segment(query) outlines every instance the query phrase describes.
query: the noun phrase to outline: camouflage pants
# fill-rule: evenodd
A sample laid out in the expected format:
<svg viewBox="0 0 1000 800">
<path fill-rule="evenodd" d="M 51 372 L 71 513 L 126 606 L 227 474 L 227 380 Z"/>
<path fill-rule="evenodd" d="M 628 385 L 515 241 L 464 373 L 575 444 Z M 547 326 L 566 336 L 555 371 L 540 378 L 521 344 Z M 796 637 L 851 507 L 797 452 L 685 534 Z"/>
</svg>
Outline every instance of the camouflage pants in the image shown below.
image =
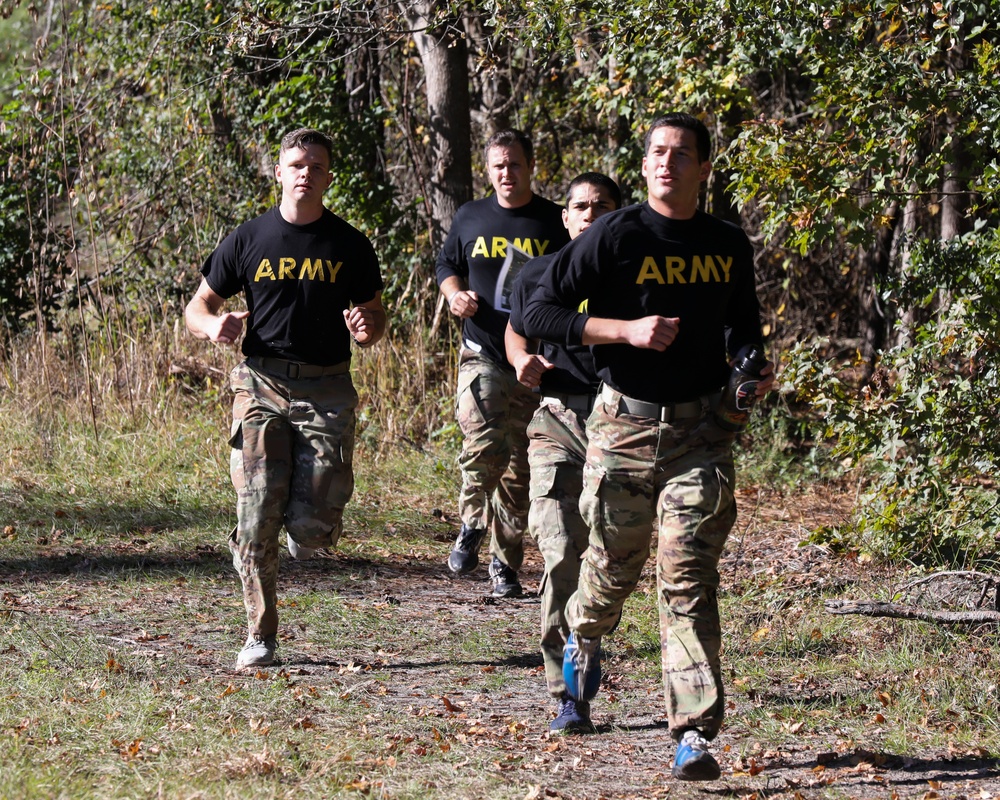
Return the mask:
<svg viewBox="0 0 1000 800">
<path fill-rule="evenodd" d="M 241 579 L 250 636 L 264 637 L 276 634 L 278 626 L 276 587 L 279 557 L 279 533 L 283 525 L 297 544 L 309 548 L 333 547 L 342 533 L 343 511 L 355 488 L 352 465 L 355 430 L 355 410 L 358 398 L 349 373 L 327 377 L 293 380 L 258 371 L 243 362 L 232 371 L 230 379 L 234 395 L 230 466 L 232 481 L 237 494 L 237 525 L 229 539 L 234 566 Z"/>
<path fill-rule="evenodd" d="M 490 552 L 514 570 L 520 569 L 523 559 L 523 535 L 527 525 L 529 472 L 526 429 L 538 402 L 538 395 L 519 384 L 513 372 L 470 350 L 463 349 L 459 362 L 457 401 L 457 418 L 464 437 L 460 460 L 462 484 L 459 500 L 459 512 L 462 522 L 469 527 L 489 531 L 491 535 Z"/>
<path fill-rule="evenodd" d="M 605 634 L 614 624 L 625 601 L 636 585 L 649 554 L 652 531 L 658 526 L 656 573 L 659 607 L 663 678 L 669 724 L 675 733 L 685 726 L 698 726 L 709 740 L 717 734 L 723 718 L 724 700 L 720 658 L 721 636 L 717 596 L 719 559 L 736 516 L 732 446 L 734 435 L 722 430 L 708 414 L 667 424 L 617 411 L 618 393 L 612 393 L 612 403 L 598 402 L 587 423 L 588 447 L 581 510 L 590 527 L 590 546 L 584 557 L 578 588 L 566 607 L 570 627 L 586 638 Z"/>
<path fill-rule="evenodd" d="M 544 560 L 544 571 L 539 592 L 541 599 L 541 644 L 548 692 L 558 699 L 566 692 L 562 675 L 563 648 L 569 631 L 564 612 L 566 603 L 577 587 L 582 555 L 588 545 L 589 530 L 581 515 L 579 506 L 586 449 L 585 416 L 562 405 L 543 400 L 528 427 L 529 446 L 528 453 L 531 474 L 528 528 Z"/>
</svg>

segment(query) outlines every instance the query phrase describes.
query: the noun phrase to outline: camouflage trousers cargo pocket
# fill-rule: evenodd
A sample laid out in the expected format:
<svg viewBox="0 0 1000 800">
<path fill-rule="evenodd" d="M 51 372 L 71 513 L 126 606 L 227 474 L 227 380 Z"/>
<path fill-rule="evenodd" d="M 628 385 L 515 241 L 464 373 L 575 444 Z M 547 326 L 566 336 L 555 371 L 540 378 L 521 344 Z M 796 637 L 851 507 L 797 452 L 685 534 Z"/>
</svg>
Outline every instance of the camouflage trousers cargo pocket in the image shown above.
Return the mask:
<svg viewBox="0 0 1000 800">
<path fill-rule="evenodd" d="M 230 381 L 235 394 L 231 438 L 231 478 L 237 493 L 238 538 L 241 543 L 276 538 L 283 524 L 299 544 L 305 547 L 327 547 L 335 545 L 342 532 L 343 510 L 354 491 L 353 456 L 358 398 L 349 374 L 318 378 L 278 381 L 243 364 L 234 369 Z"/>
<path fill-rule="evenodd" d="M 458 503 L 461 521 L 471 528 L 488 530 L 491 535 L 491 551 L 515 571 L 520 568 L 523 557 L 522 537 L 527 526 L 529 478 L 527 428 L 539 398 L 517 382 L 514 373 L 469 350 L 463 350 L 460 362 L 456 402 L 458 422 L 463 434 L 463 445 L 459 460 L 463 480 Z"/>
</svg>

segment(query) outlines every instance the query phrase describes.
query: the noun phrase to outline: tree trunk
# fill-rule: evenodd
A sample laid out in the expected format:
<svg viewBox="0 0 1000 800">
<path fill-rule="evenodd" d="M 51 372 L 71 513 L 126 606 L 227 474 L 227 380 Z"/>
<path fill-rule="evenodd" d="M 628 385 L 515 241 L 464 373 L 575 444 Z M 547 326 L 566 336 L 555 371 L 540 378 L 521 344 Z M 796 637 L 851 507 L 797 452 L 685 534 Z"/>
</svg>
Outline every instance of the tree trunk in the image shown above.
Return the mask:
<svg viewBox="0 0 1000 800">
<path fill-rule="evenodd" d="M 964 176 L 968 174 L 969 160 L 965 142 L 956 137 L 952 141 L 950 147 L 952 159 L 945 167 L 945 173 L 942 185 L 940 235 L 941 241 L 946 242 L 961 235 L 964 231 L 967 210 L 970 198 L 970 193 Z M 949 120 L 949 130 L 954 135 L 954 124 Z"/>
<path fill-rule="evenodd" d="M 371 43 L 358 43 L 351 58 L 345 59 L 345 87 L 347 99 L 347 111 L 350 119 L 361 119 L 369 109 L 379 104 L 381 99 L 380 63 L 376 45 Z M 363 156 L 363 168 L 373 184 L 384 186 L 387 182 L 382 154 L 385 150 L 385 137 L 380 126 L 374 138 L 364 143 L 368 146 Z"/>
<path fill-rule="evenodd" d="M 873 373 L 875 359 L 884 347 L 891 319 L 879 296 L 879 286 L 890 273 L 892 245 L 896 231 L 900 223 L 898 206 L 894 204 L 887 210 L 886 215 L 893 222 L 880 228 L 871 247 L 858 251 L 858 298 L 860 347 L 866 367 L 862 382 L 866 383 Z"/>
<path fill-rule="evenodd" d="M 497 131 L 512 128 L 511 113 L 513 106 L 513 89 L 511 79 L 511 43 L 506 37 L 493 35 L 484 23 L 482 16 L 470 13 L 463 18 L 464 31 L 471 46 L 470 82 L 472 89 L 472 96 L 470 101 L 472 120 L 483 143 Z"/>
<path fill-rule="evenodd" d="M 472 198 L 471 135 L 469 81 L 466 44 L 454 20 L 443 17 L 446 7 L 431 0 L 418 0 L 402 7 L 424 68 L 429 120 L 430 179 L 429 192 L 432 249 L 436 252 L 442 244 L 458 208 Z"/>
</svg>

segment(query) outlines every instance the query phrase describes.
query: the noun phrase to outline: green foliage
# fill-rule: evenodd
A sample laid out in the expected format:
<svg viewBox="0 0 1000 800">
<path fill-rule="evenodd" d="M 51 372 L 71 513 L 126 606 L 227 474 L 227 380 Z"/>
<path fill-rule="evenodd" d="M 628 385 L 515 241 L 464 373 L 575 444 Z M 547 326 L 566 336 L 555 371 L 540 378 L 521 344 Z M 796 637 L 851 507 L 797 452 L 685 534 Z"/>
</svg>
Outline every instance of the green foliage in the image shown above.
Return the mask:
<svg viewBox="0 0 1000 800">
<path fill-rule="evenodd" d="M 67 203 L 61 154 L 72 153 L 75 142 L 60 142 L 61 153 L 45 153 L 41 142 L 51 138 L 53 121 L 45 112 L 55 78 L 50 71 L 40 70 L 15 86 L 11 93 L 14 98 L 0 109 L 0 258 L 0 317 L 8 331 L 21 330 L 23 313 L 33 306 L 44 313 L 56 303 L 52 287 L 61 283 L 72 260 L 66 253 L 66 239 L 62 240 L 45 226 L 53 202 Z M 72 243 L 72 232 L 66 237 Z"/>
<path fill-rule="evenodd" d="M 1000 499 L 994 479 L 1000 465 L 1000 429 L 995 425 L 996 399 L 1000 393 L 1000 234 L 994 229 L 983 229 L 947 243 L 924 241 L 913 247 L 912 274 L 886 292 L 915 314 L 938 304 L 942 311 L 913 326 L 913 338 L 882 353 L 873 380 L 859 392 L 839 366 L 817 356 L 816 348 L 801 346 L 793 352 L 782 379 L 826 419 L 826 435 L 835 442 L 835 455 L 848 460 L 864 480 L 851 529 L 832 533 L 839 541 L 880 556 L 967 566 L 999 555 L 995 532 L 1000 524 Z"/>
<path fill-rule="evenodd" d="M 893 205 L 913 200 L 930 207 L 944 175 L 951 174 L 965 186 L 1000 147 L 1000 106 L 994 46 L 985 3 L 970 2 L 907 7 L 895 2 L 875 2 L 867 4 L 836 4 L 795 18 L 794 40 L 799 79 L 807 86 L 794 118 L 770 116 L 747 122 L 727 156 L 738 200 L 761 207 L 764 235 L 777 236 L 804 255 L 831 238 L 845 236 L 853 243 L 868 241 L 892 219 Z M 982 198 L 992 206 L 995 187 Z"/>
<path fill-rule="evenodd" d="M 12 182 L 5 181 L 0 206 L 6 212 L 0 234 L 0 259 L 13 254 L 24 261 L 4 272 L 0 303 L 19 297 L 40 301 L 42 313 L 61 327 L 73 318 L 60 313 L 103 293 L 141 316 L 176 315 L 198 281 L 194 270 L 227 232 L 273 203 L 276 197 L 272 166 L 283 133 L 308 125 L 328 131 L 336 143 L 331 207 L 370 233 L 388 263 L 398 262 L 411 239 L 412 215 L 395 204 L 395 190 L 385 176 L 382 140 L 388 114 L 378 99 L 378 61 L 363 69 L 359 55 L 367 46 L 359 27 L 347 25 L 331 3 L 292 8 L 283 2 L 244 3 L 231 12 L 216 4 L 175 0 L 151 5 L 121 0 L 97 6 L 59 5 L 34 73 L 21 72 L 0 135 Z M 112 309 L 103 299 L 96 304 L 99 318 Z M 37 220 L 34 227 L 25 224 L 27 212 Z M 71 257 L 57 251 L 70 243 Z M 50 265 L 31 274 L 31 264 Z M 366 102 L 352 100 L 361 88 Z"/>
<path fill-rule="evenodd" d="M 614 167 L 627 189 L 635 184 L 640 154 L 635 143 L 652 117 L 667 110 L 689 110 L 703 117 L 716 135 L 717 151 L 707 205 L 717 214 L 730 215 L 735 204 L 744 225 L 760 238 L 758 272 L 766 306 L 776 311 L 772 331 L 790 343 L 810 334 L 864 337 L 864 356 L 870 359 L 896 321 L 874 303 L 877 281 L 905 271 L 904 237 L 936 238 L 945 222 L 944 205 L 958 207 L 947 223 L 967 230 L 971 213 L 989 220 L 997 215 L 996 175 L 1000 142 L 1000 43 L 990 4 L 973 0 L 903 4 L 894 0 L 818 3 L 789 0 L 764 4 L 747 0 L 693 4 L 684 0 L 643 0 L 625 5 L 598 0 L 584 4 L 557 3 L 523 9 L 526 21 L 516 30 L 544 52 L 558 54 L 576 103 L 593 115 L 595 130 L 626 128 L 631 137 L 612 134 Z"/>
<path fill-rule="evenodd" d="M 13 90 L 20 82 L 24 65 L 30 61 L 31 43 L 34 37 L 27 7 L 16 2 L 3 4 L 12 7 L 0 8 L 0 105 L 4 105 L 11 99 Z"/>
<path fill-rule="evenodd" d="M 30 307 L 29 299 L 20 291 L 23 286 L 23 275 L 31 266 L 26 256 L 29 252 L 29 239 L 27 213 L 24 194 L 20 186 L 11 179 L 7 169 L 0 168 L 0 317 L 7 328 L 15 327 L 14 319 Z M 7 149 L 0 144 L 0 153 Z"/>
<path fill-rule="evenodd" d="M 790 407 L 779 397 L 770 396 L 756 407 L 745 431 L 740 434 L 735 453 L 739 485 L 755 485 L 792 488 L 806 482 L 826 482 L 840 478 L 841 471 L 828 446 L 816 443 L 815 429 L 819 425 L 812 416 Z"/>
</svg>

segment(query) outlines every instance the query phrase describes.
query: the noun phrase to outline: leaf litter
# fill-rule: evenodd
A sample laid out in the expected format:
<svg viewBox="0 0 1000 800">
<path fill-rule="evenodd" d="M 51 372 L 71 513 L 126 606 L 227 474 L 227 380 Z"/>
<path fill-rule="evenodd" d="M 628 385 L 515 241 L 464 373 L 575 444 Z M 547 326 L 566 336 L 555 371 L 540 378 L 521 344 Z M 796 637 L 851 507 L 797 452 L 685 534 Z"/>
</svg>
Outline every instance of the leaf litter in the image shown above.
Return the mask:
<svg viewBox="0 0 1000 800">
<path fill-rule="evenodd" d="M 593 705 L 597 736 L 559 738 L 547 730 L 555 706 L 547 695 L 537 642 L 538 598 L 494 601 L 483 575 L 454 579 L 444 565 L 450 538 L 441 534 L 442 521 L 431 512 L 427 529 L 412 533 L 419 541 L 403 555 L 392 548 L 347 541 L 330 557 L 302 563 L 282 562 L 283 626 L 279 668 L 238 676 L 231 667 L 239 636 L 212 613 L 193 612 L 188 631 L 160 631 L 154 621 L 173 618 L 160 604 L 191 603 L 189 581 L 178 575 L 171 594 L 140 590 L 115 610 L 97 614 L 91 590 L 60 573 L 2 571 L 4 622 L 45 639 L 47 634 L 31 615 L 64 616 L 95 642 L 110 636 L 141 648 L 134 654 L 184 662 L 187 673 L 174 692 L 195 681 L 213 681 L 220 703 L 243 690 L 246 680 L 287 684 L 296 709 L 289 727 L 304 734 L 328 735 L 340 723 L 316 702 L 326 691 L 367 711 L 362 726 L 351 735 L 382 743 L 379 756 L 332 752 L 332 763 L 351 763 L 366 769 L 342 785 L 361 795 L 393 796 L 386 770 L 421 776 L 421 760 L 454 771 L 487 769 L 505 779 L 509 791 L 475 790 L 474 774 L 464 784 L 469 797 L 578 800 L 719 797 L 759 800 L 778 798 L 1000 798 L 1000 771 L 995 755 L 979 747 L 907 748 L 904 754 L 882 747 L 892 726 L 893 691 L 859 669 L 850 688 L 810 673 L 808 661 L 797 674 L 773 677 L 774 688 L 761 689 L 760 678 L 726 673 L 728 723 L 714 744 L 724 774 L 718 782 L 691 786 L 669 778 L 673 744 L 663 718 L 662 690 L 654 670 L 636 669 L 634 648 L 608 641 L 603 689 Z M 765 492 L 757 487 L 741 493 L 741 515 L 721 565 L 724 595 L 764 594 L 739 625 L 765 671 L 772 641 L 787 635 L 788 621 L 827 591 L 849 587 L 873 590 L 887 578 L 875 566 L 803 542 L 807 528 L 836 523 L 846 509 L 837 489 L 810 488 L 798 493 Z M 341 596 L 346 614 L 378 613 L 414 633 L 413 642 L 382 639 L 377 629 L 359 630 L 348 652 L 321 652 L 304 626 L 296 627 L 297 595 L 317 591 Z M 283 755 L 266 744 L 259 752 L 236 755 L 221 767 L 230 776 L 287 776 Z M 222 588 L 209 602 L 228 605 L 237 619 L 242 609 L 223 545 L 200 548 L 196 558 L 217 561 Z M 154 759 L 160 748 L 139 738 L 110 740 L 122 760 Z M 529 542 L 521 580 L 530 594 L 537 590 L 542 560 Z M 502 633 L 483 650 L 463 650 L 462 639 L 486 623 Z M 842 731 L 844 715 L 862 715 L 875 746 Z M 50 537 L 44 547 L 59 564 L 74 548 L 65 537 Z M 132 670 L 120 654 L 107 653 L 104 667 L 110 679 Z M 3 736 L 30 737 L 36 723 L 28 718 L 6 725 Z M 263 716 L 249 721 L 251 732 L 267 740 L 273 726 Z M 649 564 L 635 603 L 655 598 Z M 167 720 L 167 729 L 187 730 L 198 721 L 189 714 Z M 803 705 L 801 713 L 787 717 L 768 704 L 785 707 L 790 699 Z M 817 646 L 828 644 L 820 627 L 810 627 L 804 637 Z M 71 661 L 61 642 L 53 640 L 53 658 Z M 847 707 L 847 698 L 865 692 L 866 703 Z M 927 724 L 959 726 L 961 719 L 937 721 L 928 716 Z M 14 639 L 2 651 L 15 657 L 18 647 Z M 140 548 L 145 559 L 154 557 L 145 539 Z M 404 734 L 405 719 L 422 721 Z M 429 797 L 437 780 L 426 773 Z"/>
</svg>

